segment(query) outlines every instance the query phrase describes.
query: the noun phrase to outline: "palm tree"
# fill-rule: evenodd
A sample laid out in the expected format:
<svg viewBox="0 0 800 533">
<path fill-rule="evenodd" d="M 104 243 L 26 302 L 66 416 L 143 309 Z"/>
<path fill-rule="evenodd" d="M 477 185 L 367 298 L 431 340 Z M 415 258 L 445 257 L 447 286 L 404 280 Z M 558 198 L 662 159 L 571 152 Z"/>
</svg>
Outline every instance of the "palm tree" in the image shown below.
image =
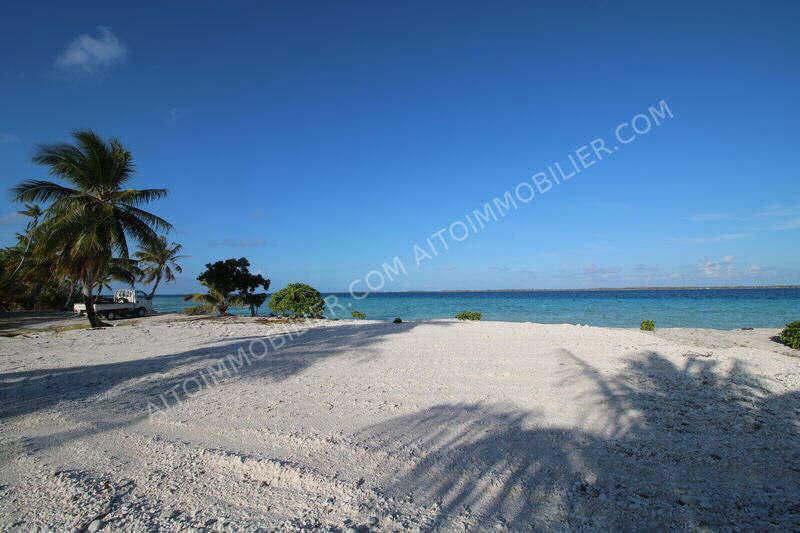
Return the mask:
<svg viewBox="0 0 800 533">
<path fill-rule="evenodd" d="M 43 213 L 42 209 L 37 204 L 25 204 L 26 209 L 17 212 L 18 214 L 26 216 L 30 219 L 26 225 L 25 235 L 18 235 L 20 242 L 25 241 L 25 248 L 22 254 L 18 265 L 9 277 L 13 278 L 22 266 L 28 254 L 31 245 L 34 241 L 35 237 L 34 234 L 38 226 L 41 217 Z"/>
<path fill-rule="evenodd" d="M 133 288 L 136 279 L 141 277 L 143 272 L 138 266 L 136 261 L 120 258 L 112 258 L 102 269 L 95 282 L 95 287 L 97 287 L 97 294 L 94 301 L 101 295 L 103 291 L 106 287 L 109 291 L 113 291 L 111 284 L 116 281 L 125 283 Z"/>
<path fill-rule="evenodd" d="M 208 293 L 201 293 L 191 294 L 184 297 L 184 301 L 197 301 L 202 302 L 210 308 L 214 308 L 219 316 L 225 316 L 229 307 L 239 307 L 245 305 L 241 296 L 226 292 L 204 282 L 200 283 L 207 288 Z"/>
<path fill-rule="evenodd" d="M 142 281 L 149 284 L 155 282 L 149 295 L 150 300 L 154 296 L 157 288 L 162 278 L 167 282 L 175 281 L 174 272 L 181 273 L 182 269 L 177 261 L 186 257 L 185 255 L 179 255 L 182 250 L 182 245 L 174 243 L 168 244 L 165 236 L 160 236 L 154 245 L 146 247 L 135 254 L 137 259 L 143 270 L 143 274 L 140 281 Z"/>
<path fill-rule="evenodd" d="M 33 158 L 34 162 L 49 167 L 50 174 L 68 181 L 71 187 L 49 181 L 34 179 L 24 181 L 12 189 L 17 201 L 48 203 L 38 232 L 34 252 L 44 256 L 58 256 L 61 270 L 69 272 L 71 278 L 81 281 L 88 319 L 94 328 L 103 325 L 96 315 L 92 299 L 92 288 L 103 275 L 105 268 L 114 257 L 127 260 L 129 256 L 128 238 L 132 237 L 142 248 L 151 245 L 158 240 L 157 230 L 168 230 L 172 227 L 167 221 L 139 207 L 167 195 L 167 189 L 148 189 L 138 190 L 125 188 L 133 175 L 134 169 L 131 153 L 116 139 L 106 142 L 92 131 L 77 131 L 72 134 L 76 144 L 41 145 Z"/>
</svg>

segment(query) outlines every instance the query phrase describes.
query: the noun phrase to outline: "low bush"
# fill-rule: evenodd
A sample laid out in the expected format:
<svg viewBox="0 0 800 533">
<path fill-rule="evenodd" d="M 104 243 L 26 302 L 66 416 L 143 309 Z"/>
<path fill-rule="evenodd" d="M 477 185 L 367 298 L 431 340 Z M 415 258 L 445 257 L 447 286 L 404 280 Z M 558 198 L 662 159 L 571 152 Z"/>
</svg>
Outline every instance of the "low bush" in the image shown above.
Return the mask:
<svg viewBox="0 0 800 533">
<path fill-rule="evenodd" d="M 645 320 L 641 322 L 640 326 L 640 330 L 645 331 L 654 331 L 655 329 L 655 322 L 652 320 Z"/>
<path fill-rule="evenodd" d="M 459 320 L 470 320 L 477 321 L 481 320 L 482 316 L 481 312 L 473 311 L 463 311 L 456 314 L 455 318 Z"/>
<path fill-rule="evenodd" d="M 269 303 L 269 307 L 278 314 L 291 314 L 295 316 L 301 316 L 315 318 L 321 318 L 324 310 L 325 304 L 319 292 L 309 285 L 297 283 L 293 283 L 273 294 Z"/>
<path fill-rule="evenodd" d="M 352 318 L 359 319 L 366 319 L 366 314 L 362 312 L 355 310 L 351 313 Z"/>
<path fill-rule="evenodd" d="M 183 309 L 183 313 L 191 316 L 208 314 L 214 311 L 214 307 L 211 305 L 206 304 L 202 305 L 199 305 L 187 307 Z"/>
<path fill-rule="evenodd" d="M 779 337 L 780 342 L 794 349 L 800 349 L 800 321 L 788 323 L 781 333 Z"/>
<path fill-rule="evenodd" d="M 402 319 L 398 317 L 393 320 L 393 323 L 398 324 L 402 323 Z"/>
</svg>

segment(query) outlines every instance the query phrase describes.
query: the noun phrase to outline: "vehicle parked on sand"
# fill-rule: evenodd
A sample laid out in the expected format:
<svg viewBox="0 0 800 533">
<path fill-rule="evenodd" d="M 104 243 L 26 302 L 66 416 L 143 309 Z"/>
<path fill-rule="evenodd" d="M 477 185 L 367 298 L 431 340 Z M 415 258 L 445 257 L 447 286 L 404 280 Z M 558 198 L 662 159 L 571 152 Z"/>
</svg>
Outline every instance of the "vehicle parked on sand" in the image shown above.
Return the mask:
<svg viewBox="0 0 800 533">
<path fill-rule="evenodd" d="M 95 305 L 95 310 L 98 315 L 110 320 L 131 316 L 141 317 L 154 312 L 152 302 L 144 292 L 140 290 L 124 289 L 119 289 L 114 294 L 113 298 L 99 299 Z M 82 317 L 86 314 L 86 308 L 84 303 L 74 304 L 74 312 Z"/>
</svg>

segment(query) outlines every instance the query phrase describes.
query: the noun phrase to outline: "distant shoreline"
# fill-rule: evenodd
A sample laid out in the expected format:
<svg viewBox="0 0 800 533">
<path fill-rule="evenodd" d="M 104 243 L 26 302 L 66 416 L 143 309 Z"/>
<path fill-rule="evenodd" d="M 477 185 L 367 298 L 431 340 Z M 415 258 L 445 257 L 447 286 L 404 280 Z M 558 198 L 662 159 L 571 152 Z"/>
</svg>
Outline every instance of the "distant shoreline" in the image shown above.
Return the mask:
<svg viewBox="0 0 800 533">
<path fill-rule="evenodd" d="M 741 290 L 790 289 L 800 289 L 800 285 L 738 285 L 736 286 L 690 286 L 614 287 L 579 288 L 532 288 L 490 289 L 452 289 L 430 290 L 384 291 L 373 291 L 367 294 L 436 294 L 459 293 L 515 293 L 538 292 L 600 292 L 623 291 L 668 291 L 673 290 L 692 291 L 715 290 L 728 290 L 732 289 Z M 350 291 L 319 291 L 323 294 L 350 295 Z M 156 296 L 165 296 L 173 297 L 184 296 L 189 293 L 181 294 L 157 294 Z M 360 291 L 355 293 L 361 295 Z"/>
</svg>

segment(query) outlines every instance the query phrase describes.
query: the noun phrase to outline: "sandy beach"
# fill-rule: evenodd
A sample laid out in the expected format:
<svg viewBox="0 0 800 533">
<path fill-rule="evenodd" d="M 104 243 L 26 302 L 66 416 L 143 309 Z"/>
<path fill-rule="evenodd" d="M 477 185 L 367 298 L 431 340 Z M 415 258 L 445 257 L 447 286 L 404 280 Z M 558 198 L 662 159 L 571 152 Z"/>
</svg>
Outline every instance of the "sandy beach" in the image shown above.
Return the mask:
<svg viewBox="0 0 800 533">
<path fill-rule="evenodd" d="M 1 529 L 211 529 L 429 529 L 630 528 L 800 529 L 800 354 L 771 340 L 778 330 L 723 331 L 690 329 L 636 330 L 524 323 L 435 321 L 397 324 L 366 321 L 316 321 L 275 325 L 244 318 L 188 319 L 171 316 L 119 322 L 111 329 L 32 333 L 0 339 L 0 523 Z"/>
</svg>

